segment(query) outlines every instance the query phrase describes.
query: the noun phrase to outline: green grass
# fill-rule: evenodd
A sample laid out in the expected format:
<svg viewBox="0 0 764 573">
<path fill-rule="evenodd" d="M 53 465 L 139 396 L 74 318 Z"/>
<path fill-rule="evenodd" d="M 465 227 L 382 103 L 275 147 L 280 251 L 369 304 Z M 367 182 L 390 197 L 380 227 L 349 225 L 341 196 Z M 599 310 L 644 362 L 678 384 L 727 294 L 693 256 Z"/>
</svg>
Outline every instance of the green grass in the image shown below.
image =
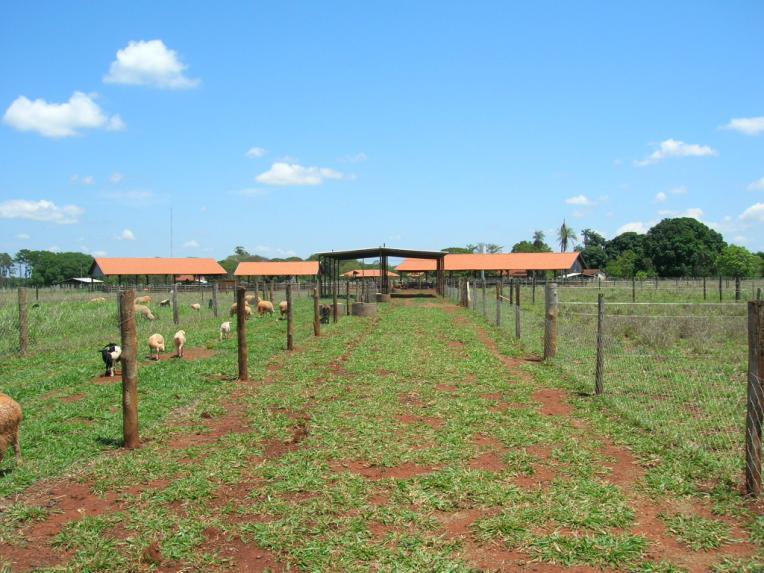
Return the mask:
<svg viewBox="0 0 764 573">
<path fill-rule="evenodd" d="M 667 529 L 681 541 L 696 551 L 701 550 L 714 549 L 732 541 L 729 526 L 725 523 L 717 520 L 707 519 L 701 517 L 678 514 L 676 515 L 666 515 L 662 517 Z"/>
</svg>

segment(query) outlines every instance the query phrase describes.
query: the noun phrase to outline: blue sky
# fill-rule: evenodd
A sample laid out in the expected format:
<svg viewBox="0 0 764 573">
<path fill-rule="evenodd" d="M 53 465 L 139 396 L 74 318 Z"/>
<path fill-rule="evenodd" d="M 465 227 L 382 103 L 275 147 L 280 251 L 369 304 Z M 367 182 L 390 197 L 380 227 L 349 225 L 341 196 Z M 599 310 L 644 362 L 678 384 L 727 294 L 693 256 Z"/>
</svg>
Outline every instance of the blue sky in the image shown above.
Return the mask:
<svg viewBox="0 0 764 573">
<path fill-rule="evenodd" d="M 516 4 L 505 2 L 249 2 L 243 3 L 130 2 L 29 2 L 6 5 L 0 24 L 0 158 L 0 251 L 55 248 L 112 256 L 169 256 L 169 210 L 173 209 L 173 255 L 225 257 L 237 244 L 269 257 L 378 245 L 431 249 L 482 242 L 510 246 L 541 228 L 551 237 L 564 218 L 576 230 L 589 227 L 611 237 L 624 230 L 644 230 L 666 216 L 692 215 L 723 232 L 726 240 L 764 251 L 764 2 L 539 2 Z"/>
</svg>

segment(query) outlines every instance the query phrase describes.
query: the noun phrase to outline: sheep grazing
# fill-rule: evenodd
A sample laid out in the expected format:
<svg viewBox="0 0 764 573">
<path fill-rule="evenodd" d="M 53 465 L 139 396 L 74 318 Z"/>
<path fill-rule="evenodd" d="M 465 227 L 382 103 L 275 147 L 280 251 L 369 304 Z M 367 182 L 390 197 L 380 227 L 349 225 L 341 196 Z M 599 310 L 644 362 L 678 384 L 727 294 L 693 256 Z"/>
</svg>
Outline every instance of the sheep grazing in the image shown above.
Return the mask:
<svg viewBox="0 0 764 573">
<path fill-rule="evenodd" d="M 2 462 L 5 453 L 10 445 L 13 445 L 15 453 L 17 466 L 22 462 L 19 438 L 19 429 L 23 416 L 20 405 L 10 397 L 0 392 L 0 462 Z"/>
<path fill-rule="evenodd" d="M 286 317 L 288 310 L 288 302 L 286 301 L 282 301 L 279 303 L 280 315 L 282 319 Z"/>
<path fill-rule="evenodd" d="M 252 304 L 256 305 L 259 299 L 258 295 L 254 294 L 255 295 L 245 295 L 245 299 L 246 303 L 252 305 Z"/>
<path fill-rule="evenodd" d="M 154 321 L 156 318 L 152 313 L 150 309 L 144 305 L 136 304 L 134 308 L 135 313 L 143 315 L 146 319 Z"/>
<path fill-rule="evenodd" d="M 264 300 L 258 300 L 257 307 L 258 314 L 262 317 L 267 313 L 273 315 L 274 309 L 272 302 Z"/>
<path fill-rule="evenodd" d="M 225 337 L 226 339 L 230 336 L 231 332 L 231 322 L 229 321 L 225 321 L 227 322 L 223 322 L 220 326 L 220 341 L 222 341 Z"/>
<path fill-rule="evenodd" d="M 159 360 L 159 352 L 165 352 L 165 344 L 164 337 L 160 334 L 156 333 L 149 336 L 148 343 L 152 359 Z"/>
<path fill-rule="evenodd" d="M 180 330 L 175 333 L 174 337 L 174 341 L 177 351 L 176 355 L 179 359 L 183 357 L 183 351 L 186 341 L 186 334 L 184 330 Z"/>
<path fill-rule="evenodd" d="M 200 311 L 201 307 L 202 306 L 198 303 L 195 303 L 190 305 L 192 309 L 196 311 Z"/>
<path fill-rule="evenodd" d="M 171 304 L 171 300 L 169 299 L 164 299 L 160 301 L 159 306 L 162 307 L 169 307 Z"/>
<path fill-rule="evenodd" d="M 90 303 L 96 303 L 105 302 L 107 298 L 103 297 L 95 297 L 89 300 Z"/>
<path fill-rule="evenodd" d="M 115 343 L 109 343 L 99 351 L 105 364 L 106 370 L 104 376 L 113 377 L 114 375 L 114 364 L 121 358 L 122 350 L 120 346 Z"/>
<path fill-rule="evenodd" d="M 230 308 L 230 313 L 229 313 L 231 317 L 235 316 L 237 313 L 237 303 L 233 303 Z M 245 316 L 247 319 L 251 316 L 252 312 L 251 307 L 247 304 L 245 302 Z"/>
<path fill-rule="evenodd" d="M 151 302 L 153 298 L 149 295 L 145 295 L 145 296 L 136 297 L 135 299 L 135 303 L 138 304 L 147 304 Z"/>
</svg>

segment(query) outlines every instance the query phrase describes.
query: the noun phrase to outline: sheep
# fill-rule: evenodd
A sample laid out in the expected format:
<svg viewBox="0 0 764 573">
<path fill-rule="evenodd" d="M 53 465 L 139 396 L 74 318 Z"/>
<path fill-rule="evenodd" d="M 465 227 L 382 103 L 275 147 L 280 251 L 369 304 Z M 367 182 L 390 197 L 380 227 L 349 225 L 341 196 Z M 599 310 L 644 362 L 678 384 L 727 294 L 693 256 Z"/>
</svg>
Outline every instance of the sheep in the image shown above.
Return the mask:
<svg viewBox="0 0 764 573">
<path fill-rule="evenodd" d="M 114 375 L 114 365 L 116 361 L 120 360 L 122 351 L 121 347 L 115 343 L 109 343 L 99 351 L 105 364 L 106 370 L 104 376 L 113 377 Z"/>
<path fill-rule="evenodd" d="M 183 349 L 186 342 L 186 335 L 185 330 L 180 330 L 175 333 L 174 337 L 174 341 L 177 351 L 176 355 L 179 359 L 183 357 Z"/>
<path fill-rule="evenodd" d="M 134 302 L 137 304 L 147 304 L 151 302 L 153 298 L 149 295 L 143 295 L 145 296 L 136 297 Z"/>
<path fill-rule="evenodd" d="M 332 312 L 332 305 L 322 304 L 320 306 L 320 322 L 326 324 L 330 323 L 330 316 Z"/>
<path fill-rule="evenodd" d="M 165 344 L 164 337 L 160 334 L 156 333 L 149 336 L 148 343 L 152 359 L 159 360 L 159 352 L 165 352 Z"/>
<path fill-rule="evenodd" d="M 222 341 L 225 337 L 226 339 L 230 336 L 231 332 L 231 322 L 229 321 L 225 321 L 227 322 L 223 322 L 220 326 L 220 341 Z"/>
<path fill-rule="evenodd" d="M 273 315 L 274 309 L 272 302 L 264 300 L 258 298 L 257 307 L 258 314 L 262 317 L 267 313 Z"/>
<path fill-rule="evenodd" d="M 171 304 L 171 300 L 169 299 L 164 299 L 160 301 L 159 306 L 162 307 L 169 307 Z"/>
<path fill-rule="evenodd" d="M 254 304 L 256 305 L 260 297 L 256 294 L 253 295 L 245 295 L 245 300 L 247 304 Z"/>
<path fill-rule="evenodd" d="M 235 316 L 237 313 L 237 303 L 233 303 L 230 308 L 230 313 L 229 313 L 231 317 Z M 247 319 L 251 316 L 252 312 L 251 307 L 247 304 L 245 302 L 245 318 Z"/>
<path fill-rule="evenodd" d="M 143 305 L 135 304 L 134 309 L 135 313 L 138 313 L 142 315 L 147 319 L 152 321 L 156 319 L 149 308 Z"/>
<path fill-rule="evenodd" d="M 105 302 L 107 298 L 103 297 L 95 297 L 89 300 L 90 303 L 96 303 Z"/>
<path fill-rule="evenodd" d="M 19 404 L 9 396 L 0 392 L 0 462 L 2 462 L 5 453 L 8 447 L 12 444 L 14 448 L 16 459 L 17 466 L 22 462 L 19 438 L 19 427 L 23 418 L 22 410 Z"/>
<path fill-rule="evenodd" d="M 196 311 L 200 311 L 201 307 L 202 306 L 198 303 L 195 303 L 190 305 L 192 309 Z"/>
<path fill-rule="evenodd" d="M 282 319 L 287 315 L 288 311 L 288 302 L 286 301 L 282 301 L 279 303 L 280 315 Z"/>
</svg>

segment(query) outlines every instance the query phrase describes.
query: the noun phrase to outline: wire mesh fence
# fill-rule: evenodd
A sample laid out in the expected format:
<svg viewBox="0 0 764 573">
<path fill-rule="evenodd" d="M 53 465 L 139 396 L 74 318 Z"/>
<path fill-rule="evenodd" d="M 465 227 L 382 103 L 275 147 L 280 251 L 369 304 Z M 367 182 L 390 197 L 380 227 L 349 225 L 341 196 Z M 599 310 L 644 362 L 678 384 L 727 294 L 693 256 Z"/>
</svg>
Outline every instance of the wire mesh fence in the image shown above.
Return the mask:
<svg viewBox="0 0 764 573">
<path fill-rule="evenodd" d="M 594 395 L 597 378 L 598 350 L 601 356 L 600 380 L 602 393 L 598 398 L 610 414 L 657 439 L 671 451 L 711 471 L 717 479 L 738 483 L 746 464 L 746 406 L 748 399 L 748 326 L 746 305 L 734 300 L 734 290 L 731 302 L 703 302 L 702 281 L 696 281 L 672 292 L 668 285 L 651 300 L 632 301 L 632 284 L 607 287 L 560 285 L 557 289 L 559 300 L 556 310 L 557 344 L 554 362 L 577 387 L 580 392 Z M 462 305 L 469 289 L 468 307 L 511 337 L 520 339 L 525 350 L 539 357 L 544 355 L 545 310 L 543 284 L 486 284 L 476 281 L 467 288 L 465 283 L 449 284 L 448 297 Z M 599 318 L 598 295 L 602 295 L 604 318 Z M 756 288 L 746 284 L 749 299 Z"/>
</svg>

